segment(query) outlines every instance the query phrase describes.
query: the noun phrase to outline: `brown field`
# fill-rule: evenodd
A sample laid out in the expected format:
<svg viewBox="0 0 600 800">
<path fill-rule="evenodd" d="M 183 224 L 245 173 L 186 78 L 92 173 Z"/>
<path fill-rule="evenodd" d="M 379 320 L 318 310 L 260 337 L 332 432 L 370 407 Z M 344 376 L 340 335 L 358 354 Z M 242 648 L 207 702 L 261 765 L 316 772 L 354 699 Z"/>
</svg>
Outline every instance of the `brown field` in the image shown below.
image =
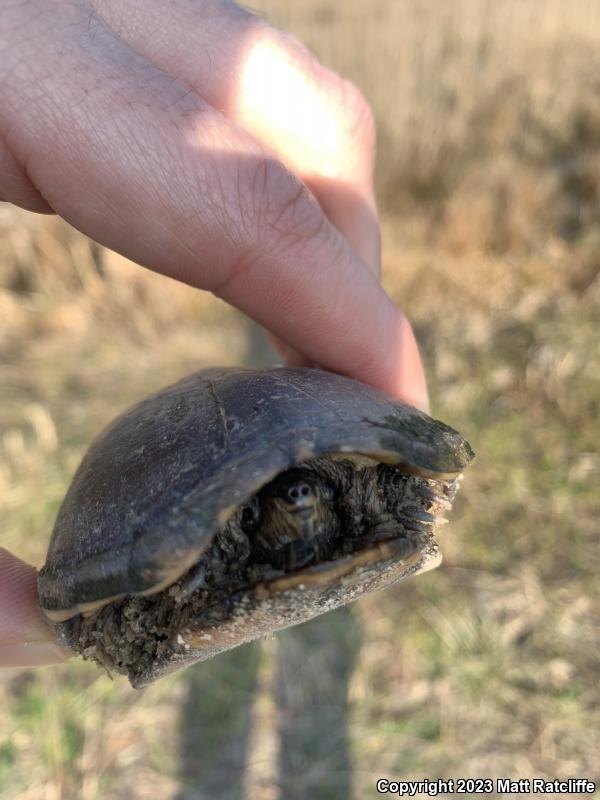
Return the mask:
<svg viewBox="0 0 600 800">
<path fill-rule="evenodd" d="M 254 5 L 361 86 L 376 111 L 380 136 L 378 184 L 384 218 L 384 284 L 414 322 L 424 352 L 435 414 L 464 432 L 478 454 L 442 539 L 445 561 L 439 570 L 256 645 L 252 644 L 139 692 L 80 661 L 61 668 L 4 672 L 0 676 L 0 800 L 205 800 L 340 800 L 376 797 L 375 779 L 497 776 L 600 779 L 600 560 L 599 439 L 600 423 L 600 4 L 597 0 L 485 0 L 333 2 L 258 2 Z M 275 359 L 258 328 L 218 300 L 135 267 L 59 222 L 5 207 L 0 214 L 0 544 L 40 566 L 55 513 L 82 453 L 94 434 L 128 403 L 190 371 L 213 364 L 265 364 Z"/>
</svg>

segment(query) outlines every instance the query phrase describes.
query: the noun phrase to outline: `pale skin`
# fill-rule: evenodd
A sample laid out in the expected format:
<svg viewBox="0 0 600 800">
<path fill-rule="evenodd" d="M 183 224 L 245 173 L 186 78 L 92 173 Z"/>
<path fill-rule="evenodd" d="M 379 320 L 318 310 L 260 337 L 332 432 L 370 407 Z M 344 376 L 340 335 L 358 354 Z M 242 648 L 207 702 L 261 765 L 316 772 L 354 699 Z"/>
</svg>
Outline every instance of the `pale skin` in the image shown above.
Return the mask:
<svg viewBox="0 0 600 800">
<path fill-rule="evenodd" d="M 380 286 L 380 236 L 373 186 L 375 131 L 371 110 L 358 89 L 318 63 L 299 43 L 231 3 L 211 0 L 4 0 L 0 17 L 0 200 L 37 212 L 58 214 L 84 233 L 146 267 L 219 296 L 265 326 L 287 365 L 317 365 L 360 379 L 426 410 L 429 401 L 421 362 L 411 325 Z M 59 662 L 66 659 L 37 609 L 36 570 L 0 547 L 0 666 L 33 666 Z"/>
</svg>

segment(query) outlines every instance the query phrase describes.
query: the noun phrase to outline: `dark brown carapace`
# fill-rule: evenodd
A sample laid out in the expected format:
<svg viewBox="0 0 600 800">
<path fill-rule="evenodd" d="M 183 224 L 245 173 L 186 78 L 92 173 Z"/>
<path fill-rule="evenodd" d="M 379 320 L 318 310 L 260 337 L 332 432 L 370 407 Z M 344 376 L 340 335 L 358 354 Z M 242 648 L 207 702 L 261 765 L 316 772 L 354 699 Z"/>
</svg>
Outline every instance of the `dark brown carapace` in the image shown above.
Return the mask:
<svg viewBox="0 0 600 800">
<path fill-rule="evenodd" d="M 145 399 L 121 415 L 91 444 L 66 494 L 55 523 L 46 563 L 39 573 L 40 606 L 65 647 L 112 670 L 126 674 L 138 688 L 167 673 L 326 612 L 437 565 L 441 558 L 434 532 L 452 503 L 461 473 L 474 456 L 470 446 L 457 431 L 377 389 L 319 369 L 249 368 L 207 368 Z"/>
</svg>

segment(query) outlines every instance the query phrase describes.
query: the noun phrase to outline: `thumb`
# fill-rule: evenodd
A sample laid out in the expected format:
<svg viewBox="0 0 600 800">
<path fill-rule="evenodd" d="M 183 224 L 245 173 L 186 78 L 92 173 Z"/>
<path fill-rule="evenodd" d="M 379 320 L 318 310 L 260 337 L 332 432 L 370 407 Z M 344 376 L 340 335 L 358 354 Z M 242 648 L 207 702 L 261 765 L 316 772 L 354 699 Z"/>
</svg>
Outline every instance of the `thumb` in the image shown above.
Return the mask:
<svg viewBox="0 0 600 800">
<path fill-rule="evenodd" d="M 51 629 L 45 621 L 38 606 L 37 581 L 36 569 L 17 558 L 0 547 L 0 666 L 11 667 L 27 667 L 64 662 L 69 654 L 56 643 Z"/>
</svg>

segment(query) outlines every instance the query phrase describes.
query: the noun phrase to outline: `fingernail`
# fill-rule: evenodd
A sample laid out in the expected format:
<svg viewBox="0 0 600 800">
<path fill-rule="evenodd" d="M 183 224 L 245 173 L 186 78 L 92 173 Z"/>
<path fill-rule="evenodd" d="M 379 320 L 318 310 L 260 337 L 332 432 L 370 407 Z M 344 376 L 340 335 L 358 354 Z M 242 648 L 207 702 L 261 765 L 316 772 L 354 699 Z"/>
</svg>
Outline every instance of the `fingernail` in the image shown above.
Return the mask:
<svg viewBox="0 0 600 800">
<path fill-rule="evenodd" d="M 400 396 L 418 409 L 429 414 L 430 408 L 428 393 L 424 369 L 419 349 L 413 329 L 407 318 L 402 318 L 401 336 L 400 363 L 397 378 L 399 380 Z"/>
<path fill-rule="evenodd" d="M 427 397 L 422 395 L 415 395 L 405 391 L 403 392 L 397 393 L 401 400 L 428 415 L 431 414 L 429 401 Z"/>
<path fill-rule="evenodd" d="M 419 397 L 415 398 L 413 404 L 416 408 L 429 415 L 431 414 L 431 410 L 428 395 L 422 395 Z"/>
<path fill-rule="evenodd" d="M 28 643 L 8 644 L 0 645 L 0 667 L 34 667 L 65 662 L 69 657 L 69 653 L 58 645 L 51 641 L 40 641 Z"/>
</svg>

